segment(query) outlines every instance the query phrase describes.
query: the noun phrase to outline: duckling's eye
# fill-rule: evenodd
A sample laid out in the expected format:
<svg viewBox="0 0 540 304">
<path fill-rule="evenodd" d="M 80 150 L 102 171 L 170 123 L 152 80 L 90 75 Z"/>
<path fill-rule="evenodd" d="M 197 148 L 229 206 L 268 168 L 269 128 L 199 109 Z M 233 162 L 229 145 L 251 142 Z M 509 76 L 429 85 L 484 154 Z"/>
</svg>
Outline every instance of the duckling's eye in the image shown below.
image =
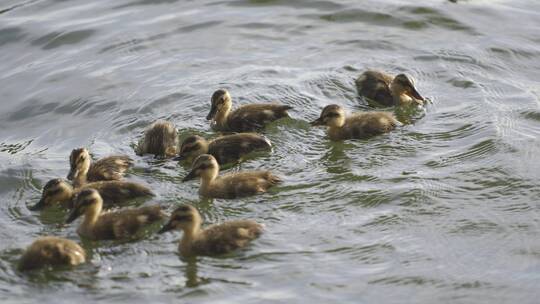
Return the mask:
<svg viewBox="0 0 540 304">
<path fill-rule="evenodd" d="M 329 118 L 338 117 L 339 115 L 340 114 L 336 113 L 330 112 L 332 113 L 328 113 L 324 116 Z"/>
<path fill-rule="evenodd" d="M 175 220 L 179 222 L 188 222 L 192 221 L 192 216 L 190 215 L 179 215 L 175 217 Z"/>
<path fill-rule="evenodd" d="M 49 196 L 53 196 L 61 192 L 62 190 L 58 188 L 57 188 L 55 189 L 54 189 L 47 191 L 47 195 Z"/>
<path fill-rule="evenodd" d="M 201 163 L 203 164 L 200 164 L 197 168 L 201 170 L 206 170 L 204 169 L 212 168 L 213 166 L 213 165 L 205 163 Z"/>
</svg>

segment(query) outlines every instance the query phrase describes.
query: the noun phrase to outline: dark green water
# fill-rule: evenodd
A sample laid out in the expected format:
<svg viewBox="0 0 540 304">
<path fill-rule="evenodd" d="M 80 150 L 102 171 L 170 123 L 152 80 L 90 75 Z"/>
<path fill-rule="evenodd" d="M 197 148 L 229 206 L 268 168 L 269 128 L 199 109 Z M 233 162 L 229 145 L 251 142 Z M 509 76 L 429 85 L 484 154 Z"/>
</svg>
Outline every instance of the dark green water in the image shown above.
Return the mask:
<svg viewBox="0 0 540 304">
<path fill-rule="evenodd" d="M 421 1 L 394 0 L 378 1 L 214 1 L 136 0 L 101 1 L 3 0 L 0 5 L 0 302 L 5 303 L 135 302 L 238 303 L 405 303 L 537 303 L 540 296 L 540 81 L 540 4 L 536 1 Z M 86 146 L 98 157 L 122 152 L 135 158 L 137 165 L 128 178 L 147 183 L 159 194 L 154 201 L 170 209 L 183 202 L 194 203 L 210 223 L 237 218 L 252 218 L 266 224 L 266 234 L 246 250 L 225 258 L 202 257 L 189 262 L 177 256 L 178 233 L 151 235 L 140 242 L 84 244 L 91 256 L 90 262 L 69 272 L 63 270 L 21 274 L 14 267 L 22 249 L 39 235 L 52 234 L 78 240 L 76 225 L 63 226 L 64 211 L 30 212 L 26 206 L 37 202 L 46 180 L 67 175 L 69 152 L 78 146 Z M 291 119 L 271 125 L 264 133 L 275 145 L 274 153 L 243 163 L 241 169 L 270 168 L 286 178 L 284 184 L 268 194 L 247 199 L 199 201 L 196 182 L 180 183 L 187 169 L 174 163 L 136 157 L 132 149 L 146 125 L 160 118 L 172 120 L 184 135 L 194 131 L 213 136 L 206 119 L 211 93 L 222 86 L 230 90 L 236 104 L 276 100 L 294 106 Z M 422 117 L 390 134 L 363 141 L 330 143 L 322 129 L 311 129 L 306 121 L 316 118 L 324 104 L 340 103 L 350 111 L 368 109 L 367 103 L 356 95 L 353 79 L 367 67 L 414 76 L 419 92 L 433 100 Z"/>
</svg>

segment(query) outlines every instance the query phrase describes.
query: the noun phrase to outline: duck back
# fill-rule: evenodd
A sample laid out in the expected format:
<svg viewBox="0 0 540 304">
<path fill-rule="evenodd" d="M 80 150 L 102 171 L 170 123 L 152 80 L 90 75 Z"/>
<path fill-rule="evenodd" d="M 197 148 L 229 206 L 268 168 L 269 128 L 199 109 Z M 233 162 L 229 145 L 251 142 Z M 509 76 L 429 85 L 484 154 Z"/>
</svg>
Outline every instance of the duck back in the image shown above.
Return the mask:
<svg viewBox="0 0 540 304">
<path fill-rule="evenodd" d="M 121 155 L 111 156 L 103 158 L 91 164 L 87 176 L 87 180 L 90 182 L 110 180 L 120 180 L 123 176 L 126 170 L 133 165 L 133 160 L 127 156 Z"/>
<path fill-rule="evenodd" d="M 262 104 L 251 104 L 242 106 L 231 113 L 227 121 L 227 124 L 230 131 L 237 132 L 255 131 L 264 128 L 266 124 L 284 117 L 289 117 L 287 110 L 292 109 L 292 106 L 267 103 Z"/>
<path fill-rule="evenodd" d="M 193 242 L 191 250 L 197 254 L 209 255 L 224 254 L 247 246 L 249 242 L 259 237 L 262 232 L 262 225 L 250 220 L 234 220 L 218 225 L 211 226 L 204 230 L 198 238 Z"/>
<path fill-rule="evenodd" d="M 256 134 L 246 133 L 240 133 L 221 137 L 214 140 L 210 143 L 208 153 L 214 156 L 220 165 L 239 161 L 241 157 L 252 152 L 257 151 L 267 150 L 271 149 L 271 145 L 268 139 Z"/>
</svg>

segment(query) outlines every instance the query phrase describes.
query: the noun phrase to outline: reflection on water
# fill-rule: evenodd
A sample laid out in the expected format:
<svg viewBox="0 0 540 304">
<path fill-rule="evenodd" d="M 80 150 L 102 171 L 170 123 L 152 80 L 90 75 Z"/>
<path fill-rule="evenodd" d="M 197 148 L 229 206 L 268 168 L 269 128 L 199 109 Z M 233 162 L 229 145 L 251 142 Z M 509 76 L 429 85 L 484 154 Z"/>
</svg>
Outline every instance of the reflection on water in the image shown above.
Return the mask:
<svg viewBox="0 0 540 304">
<path fill-rule="evenodd" d="M 0 3 L 0 72 L 2 104 L 0 114 L 0 298 L 8 302 L 72 300 L 76 301 L 169 302 L 180 297 L 189 302 L 287 302 L 392 303 L 407 298 L 416 303 L 451 302 L 535 302 L 538 295 L 540 245 L 538 238 L 540 99 L 540 41 L 537 34 L 540 6 L 535 1 L 432 1 L 421 4 L 414 1 L 314 1 L 300 0 L 172 1 L 28 1 L 8 0 Z M 38 235 L 53 234 L 77 240 L 76 225 L 64 226 L 65 210 L 52 209 L 38 214 L 27 209 L 39 199 L 42 186 L 50 179 L 67 175 L 69 151 L 80 146 L 88 147 L 97 158 L 110 154 L 129 154 L 137 163 L 128 178 L 148 184 L 158 194 L 154 201 L 170 211 L 183 202 L 197 205 L 207 224 L 238 218 L 251 218 L 266 224 L 266 233 L 247 249 L 227 257 L 183 259 L 176 252 L 181 233 L 148 235 L 138 242 L 83 242 L 91 261 L 82 267 L 20 274 L 14 269 L 21 251 Z M 293 106 L 292 117 L 270 125 L 264 133 L 274 144 L 272 153 L 260 155 L 224 171 L 270 169 L 283 176 L 286 182 L 267 194 L 239 200 L 200 200 L 197 182 L 180 183 L 190 165 L 135 155 L 133 148 L 147 125 L 158 119 L 170 119 L 179 129 L 182 139 L 191 134 L 215 138 L 206 120 L 212 92 L 223 87 L 230 91 L 236 104 L 277 101 Z M 380 69 L 392 74 L 407 73 L 413 77 L 420 92 L 432 101 L 426 108 L 391 109 L 404 124 L 392 132 L 372 139 L 334 143 L 325 138 L 326 130 L 308 126 L 326 104 L 339 103 L 351 112 L 373 109 L 367 101 L 357 95 L 354 80 L 365 69 Z"/>
</svg>

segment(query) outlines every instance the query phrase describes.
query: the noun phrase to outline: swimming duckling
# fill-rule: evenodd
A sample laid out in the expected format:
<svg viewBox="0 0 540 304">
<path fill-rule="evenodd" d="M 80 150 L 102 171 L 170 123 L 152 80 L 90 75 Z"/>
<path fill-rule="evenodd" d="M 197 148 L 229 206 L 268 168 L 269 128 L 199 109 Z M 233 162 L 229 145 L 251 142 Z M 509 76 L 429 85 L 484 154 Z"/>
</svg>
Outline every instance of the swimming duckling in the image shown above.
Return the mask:
<svg viewBox="0 0 540 304">
<path fill-rule="evenodd" d="M 215 157 L 219 165 L 222 165 L 227 163 L 238 162 L 244 156 L 252 152 L 266 150 L 270 150 L 272 146 L 269 140 L 263 136 L 253 133 L 239 133 L 235 134 L 222 136 L 209 142 L 201 136 L 194 135 L 187 138 L 182 143 L 179 156 L 174 160 L 193 159 L 202 154 L 209 154 Z"/>
<path fill-rule="evenodd" d="M 213 198 L 227 198 L 229 199 L 253 195 L 266 192 L 271 187 L 281 182 L 281 179 L 268 171 L 254 171 L 235 173 L 230 173 L 222 176 L 218 176 L 219 170 L 219 165 L 214 157 L 208 154 L 202 154 L 194 160 L 191 172 L 182 181 L 186 181 L 200 176 L 201 182 L 199 193 L 201 196 Z"/>
<path fill-rule="evenodd" d="M 121 155 L 109 156 L 92 163 L 89 152 L 85 147 L 72 150 L 70 157 L 70 171 L 67 177 L 68 180 L 73 180 L 73 184 L 76 188 L 88 182 L 111 180 L 118 180 L 122 178 L 126 170 L 133 165 L 133 160 L 127 156 Z"/>
<path fill-rule="evenodd" d="M 22 271 L 30 270 L 40 268 L 47 266 L 60 266 L 64 265 L 69 266 L 74 266 L 86 262 L 86 253 L 78 244 L 70 240 L 52 236 L 47 236 L 36 239 L 25 251 L 19 261 L 18 269 Z"/>
<path fill-rule="evenodd" d="M 153 154 L 157 157 L 174 157 L 178 152 L 178 145 L 179 147 L 177 131 L 173 123 L 166 121 L 157 121 L 147 128 L 143 137 L 139 142 L 136 151 L 136 155 Z"/>
<path fill-rule="evenodd" d="M 52 179 L 45 184 L 40 201 L 35 205 L 29 208 L 31 210 L 37 210 L 57 204 L 61 205 L 65 208 L 72 208 L 73 204 L 73 199 L 80 191 L 92 188 L 98 190 L 105 202 L 107 208 L 121 203 L 127 200 L 147 196 L 154 196 L 153 192 L 147 187 L 137 183 L 124 181 L 103 181 L 84 184 L 82 187 L 74 189 L 69 183 L 61 179 Z"/>
<path fill-rule="evenodd" d="M 357 78 L 355 82 L 357 87 L 358 93 L 385 106 L 406 105 L 416 104 L 419 105 L 424 105 L 425 100 L 418 92 L 415 87 L 413 80 L 404 74 L 400 74 L 395 77 L 378 71 L 366 71 Z"/>
<path fill-rule="evenodd" d="M 167 216 L 161 211 L 161 207 L 157 205 L 129 209 L 125 209 L 114 212 L 102 213 L 103 201 L 98 191 L 94 189 L 84 189 L 77 195 L 74 206 L 65 223 L 70 223 L 82 215 L 84 215 L 84 219 L 77 229 L 77 233 L 81 236 L 93 240 L 100 240 L 123 239 L 131 238 L 137 234 L 143 227 L 164 219 Z"/>
<path fill-rule="evenodd" d="M 236 220 L 230 221 L 217 225 L 213 225 L 205 229 L 201 229 L 202 220 L 200 214 L 193 206 L 188 205 L 184 205 L 177 208 L 172 214 L 168 223 L 163 226 L 159 233 L 163 233 L 175 229 L 181 229 L 184 233 L 179 245 L 179 250 L 182 256 L 201 255 L 213 255 L 224 254 L 246 246 L 253 240 L 260 236 L 263 230 L 263 226 L 251 220 Z"/>
<path fill-rule="evenodd" d="M 292 106 L 269 103 L 265 103 L 244 105 L 231 112 L 232 104 L 232 100 L 228 91 L 224 89 L 219 89 L 212 94 L 211 101 L 211 109 L 206 119 L 215 121 L 215 128 L 220 131 L 243 132 L 260 130 L 267 124 L 280 118 L 289 117 L 287 110 L 292 109 Z"/>
<path fill-rule="evenodd" d="M 392 130 L 398 125 L 400 124 L 391 112 L 369 112 L 355 113 L 347 117 L 343 108 L 337 105 L 333 104 L 325 107 L 322 112 L 319 118 L 312 122 L 311 125 L 316 126 L 324 125 L 328 127 L 328 135 L 331 140 L 358 139 L 362 139 L 388 132 Z"/>
</svg>

